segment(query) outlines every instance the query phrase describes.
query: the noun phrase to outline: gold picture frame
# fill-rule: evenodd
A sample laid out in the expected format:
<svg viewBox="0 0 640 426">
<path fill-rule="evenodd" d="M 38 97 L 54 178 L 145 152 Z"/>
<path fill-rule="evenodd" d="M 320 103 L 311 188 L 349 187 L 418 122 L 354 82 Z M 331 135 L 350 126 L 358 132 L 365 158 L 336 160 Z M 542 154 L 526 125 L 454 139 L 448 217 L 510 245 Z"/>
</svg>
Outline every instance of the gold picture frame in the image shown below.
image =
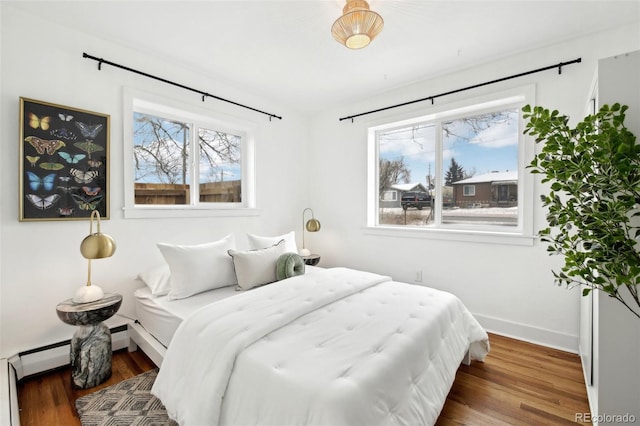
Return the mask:
<svg viewBox="0 0 640 426">
<path fill-rule="evenodd" d="M 109 165 L 110 115 L 20 97 L 20 143 L 19 214 L 19 221 L 76 220 L 89 219 L 93 210 L 98 210 L 102 219 L 109 219 Z"/>
</svg>

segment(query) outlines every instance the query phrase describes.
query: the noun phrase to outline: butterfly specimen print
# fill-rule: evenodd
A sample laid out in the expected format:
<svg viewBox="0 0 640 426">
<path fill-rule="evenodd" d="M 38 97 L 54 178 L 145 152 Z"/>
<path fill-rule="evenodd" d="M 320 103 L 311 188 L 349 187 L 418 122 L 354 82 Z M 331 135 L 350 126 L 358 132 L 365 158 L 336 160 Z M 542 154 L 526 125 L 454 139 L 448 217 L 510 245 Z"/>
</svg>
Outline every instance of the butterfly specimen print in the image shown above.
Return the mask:
<svg viewBox="0 0 640 426">
<path fill-rule="evenodd" d="M 58 129 L 54 129 L 50 131 L 50 134 L 55 137 L 67 140 L 76 140 L 77 136 L 72 132 L 65 128 L 62 128 Z"/>
<path fill-rule="evenodd" d="M 79 189 L 77 186 L 70 186 L 70 183 L 72 179 L 70 176 L 60 176 L 58 177 L 59 181 L 63 184 L 57 186 L 57 190 L 58 189 L 65 193 L 69 193 L 74 192 Z"/>
<path fill-rule="evenodd" d="M 46 140 L 33 136 L 29 136 L 23 139 L 36 149 L 37 153 L 41 155 L 45 153 L 45 152 L 49 155 L 54 155 L 56 151 L 66 145 L 63 141 L 59 140 Z"/>
<path fill-rule="evenodd" d="M 103 193 L 92 197 L 86 197 L 79 194 L 71 194 L 73 199 L 81 210 L 94 210 L 103 198 Z"/>
<path fill-rule="evenodd" d="M 44 191 L 49 192 L 53 190 L 56 176 L 54 173 L 41 177 L 32 172 L 28 171 L 26 173 L 28 177 L 29 182 L 29 186 L 32 191 L 38 191 L 41 187 Z"/>
<path fill-rule="evenodd" d="M 19 195 L 17 203 L 20 221 L 41 221 L 50 220 L 65 221 L 90 218 L 92 209 L 99 209 L 102 216 L 108 219 L 109 189 L 109 170 L 110 116 L 106 114 L 37 100 L 20 97 L 20 112 L 19 145 L 20 157 L 17 183 Z"/>
<path fill-rule="evenodd" d="M 71 164 L 76 164 L 83 159 L 86 158 L 86 154 L 74 154 L 72 155 L 67 152 L 61 151 L 57 153 L 68 163 Z"/>
<path fill-rule="evenodd" d="M 74 146 L 79 149 L 87 153 L 89 157 L 90 160 L 91 158 L 91 154 L 94 152 L 99 151 L 103 151 L 104 149 L 103 147 L 93 142 L 94 141 L 87 141 L 74 143 Z"/>
<path fill-rule="evenodd" d="M 58 208 L 58 211 L 61 216 L 70 216 L 73 214 L 74 208 L 70 207 L 60 207 L 62 208 Z"/>
<path fill-rule="evenodd" d="M 94 170 L 88 171 L 83 171 L 78 169 L 72 168 L 69 173 L 74 177 L 75 181 L 82 184 L 86 184 L 90 183 L 98 176 L 98 172 Z"/>
<path fill-rule="evenodd" d="M 28 115 L 28 123 L 31 128 L 36 129 L 40 128 L 45 131 L 49 129 L 51 120 L 51 117 L 49 116 L 38 117 L 35 113 L 29 112 Z"/>
<path fill-rule="evenodd" d="M 60 199 L 60 195 L 56 194 L 48 195 L 50 196 L 41 197 L 35 194 L 26 194 L 27 199 L 31 202 L 33 206 L 41 210 L 45 210 L 51 207 Z"/>
<path fill-rule="evenodd" d="M 85 193 L 86 194 L 90 196 L 94 196 L 98 194 L 101 190 L 101 188 L 99 187 L 93 187 L 83 186 L 82 188 Z"/>
<path fill-rule="evenodd" d="M 61 185 L 57 186 L 57 190 L 58 189 L 64 193 L 70 193 L 74 192 L 79 188 L 76 186 L 64 186 Z"/>
<path fill-rule="evenodd" d="M 75 124 L 79 129 L 82 135 L 89 140 L 94 140 L 99 133 L 103 126 L 102 124 L 97 124 L 93 125 L 80 122 L 76 121 Z"/>
<path fill-rule="evenodd" d="M 38 160 L 42 157 L 38 156 L 25 156 L 25 157 L 32 167 L 36 167 Z"/>
<path fill-rule="evenodd" d="M 49 162 L 44 162 L 39 165 L 39 167 L 45 170 L 60 170 L 64 168 L 64 165 L 60 164 L 61 163 Z"/>
</svg>

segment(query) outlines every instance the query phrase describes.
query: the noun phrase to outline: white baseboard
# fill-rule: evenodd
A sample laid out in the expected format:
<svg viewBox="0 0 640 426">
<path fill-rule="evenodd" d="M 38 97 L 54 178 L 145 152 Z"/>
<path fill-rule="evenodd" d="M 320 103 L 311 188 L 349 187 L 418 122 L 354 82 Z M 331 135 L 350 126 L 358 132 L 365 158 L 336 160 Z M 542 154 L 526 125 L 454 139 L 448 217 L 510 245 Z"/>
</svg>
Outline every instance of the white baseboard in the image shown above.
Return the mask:
<svg viewBox="0 0 640 426">
<path fill-rule="evenodd" d="M 474 316 L 487 331 L 496 334 L 564 351 L 572 353 L 578 354 L 579 336 L 562 333 L 556 331 L 540 328 L 492 317 L 482 315 L 474 314 Z"/>
</svg>

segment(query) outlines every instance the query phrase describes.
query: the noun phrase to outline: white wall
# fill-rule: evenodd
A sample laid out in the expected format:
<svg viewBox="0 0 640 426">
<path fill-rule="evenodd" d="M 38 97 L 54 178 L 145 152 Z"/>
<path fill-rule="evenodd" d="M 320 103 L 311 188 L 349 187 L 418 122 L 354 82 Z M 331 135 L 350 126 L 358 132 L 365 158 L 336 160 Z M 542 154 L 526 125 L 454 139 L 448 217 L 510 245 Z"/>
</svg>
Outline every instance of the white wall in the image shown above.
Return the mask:
<svg viewBox="0 0 640 426">
<path fill-rule="evenodd" d="M 118 248 L 113 258 L 92 262 L 93 282 L 109 292 L 119 292 L 125 296 L 120 313 L 133 316 L 132 292 L 141 284 L 135 280 L 137 273 L 160 262 L 162 258 L 154 243 L 161 241 L 188 244 L 208 242 L 234 232 L 239 246 L 247 247 L 245 232 L 273 235 L 296 229 L 301 245 L 301 213 L 307 205 L 307 160 L 308 122 L 306 117 L 267 100 L 258 98 L 237 88 L 222 85 L 215 79 L 144 54 L 31 17 L 9 5 L 0 3 L 1 13 L 0 178 L 0 252 L 0 358 L 25 350 L 71 338 L 74 329 L 58 320 L 55 310 L 56 304 L 70 297 L 85 282 L 87 264 L 80 254 L 78 246 L 89 230 L 88 221 L 56 222 L 18 222 L 19 96 L 104 113 L 111 115 L 111 147 L 110 189 L 111 219 L 102 223 L 102 230 L 115 238 Z M 256 123 L 257 204 L 262 213 L 258 216 L 181 219 L 125 220 L 122 213 L 123 201 L 122 95 L 124 86 L 152 92 L 182 102 Z M 209 99 L 203 104 L 199 95 L 105 65 L 98 71 L 96 62 L 81 57 L 84 52 L 151 73 L 232 100 L 283 116 L 283 120 L 270 121 L 263 115 Z"/>
<path fill-rule="evenodd" d="M 407 118 L 429 112 L 430 102 L 423 103 L 350 120 L 340 122 L 339 118 L 464 87 L 581 57 L 582 63 L 565 67 L 560 76 L 556 70 L 536 74 L 448 97 L 436 99 L 438 105 L 463 98 L 533 83 L 536 87 L 536 104 L 560 111 L 577 119 L 582 117 L 590 86 L 598 59 L 637 49 L 640 43 L 638 26 L 632 26 L 567 42 L 489 63 L 475 68 L 451 73 L 432 80 L 378 94 L 368 99 L 338 106 L 315 117 L 312 122 L 314 168 L 311 185 L 316 216 L 323 224 L 322 231 L 309 237 L 309 245 L 322 256 L 325 265 L 344 265 L 388 274 L 398 280 L 412 282 L 416 271 L 422 269 L 424 284 L 450 291 L 459 296 L 485 327 L 496 332 L 577 352 L 579 312 L 579 293 L 554 286 L 551 269 L 560 267 L 560 258 L 547 256 L 545 245 L 536 242 L 533 247 L 492 244 L 487 245 L 423 238 L 384 237 L 366 233 L 367 126 L 386 116 L 391 120 Z M 535 232 L 545 226 L 544 211 L 538 199 L 544 188 L 536 181 L 534 199 L 535 208 L 534 215 Z M 415 54 L 429 54 L 427 44 L 425 50 Z"/>
</svg>

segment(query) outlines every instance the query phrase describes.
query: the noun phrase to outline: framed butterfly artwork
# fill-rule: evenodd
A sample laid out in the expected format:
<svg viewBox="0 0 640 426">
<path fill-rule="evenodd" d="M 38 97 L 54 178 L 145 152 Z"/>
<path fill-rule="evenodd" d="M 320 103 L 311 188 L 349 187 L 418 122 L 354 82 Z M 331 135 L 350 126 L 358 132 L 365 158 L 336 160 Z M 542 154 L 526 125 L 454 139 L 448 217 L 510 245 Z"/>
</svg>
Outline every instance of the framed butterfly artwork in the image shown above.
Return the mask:
<svg viewBox="0 0 640 426">
<path fill-rule="evenodd" d="M 109 219 L 109 165 L 110 115 L 20 97 L 20 138 L 19 221 L 72 220 L 90 219 L 93 210 L 98 210 L 102 219 Z"/>
</svg>

